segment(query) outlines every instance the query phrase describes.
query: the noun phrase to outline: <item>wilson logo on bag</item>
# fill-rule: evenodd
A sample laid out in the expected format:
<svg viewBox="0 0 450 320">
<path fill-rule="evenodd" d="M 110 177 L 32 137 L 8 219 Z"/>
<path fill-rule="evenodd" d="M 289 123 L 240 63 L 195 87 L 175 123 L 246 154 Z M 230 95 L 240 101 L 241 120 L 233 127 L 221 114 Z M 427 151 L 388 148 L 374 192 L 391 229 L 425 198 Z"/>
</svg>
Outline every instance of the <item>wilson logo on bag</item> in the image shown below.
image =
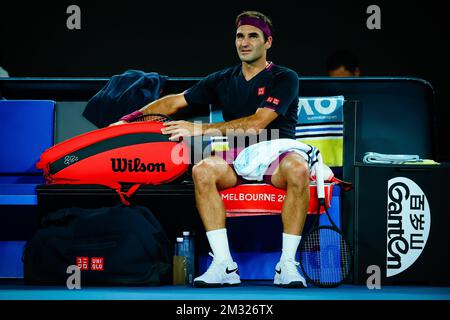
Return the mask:
<svg viewBox="0 0 450 320">
<path fill-rule="evenodd" d="M 129 160 L 126 158 L 111 158 L 112 166 L 112 172 L 126 172 L 124 171 L 132 172 L 166 172 L 165 163 L 149 163 L 147 164 L 142 162 L 141 158 L 136 158 L 133 160 Z"/>
<path fill-rule="evenodd" d="M 130 203 L 124 197 L 129 197 L 143 184 L 157 185 L 169 182 L 179 177 L 187 171 L 189 163 L 189 152 L 185 142 L 174 142 L 169 140 L 169 136 L 161 133 L 163 125 L 162 120 L 129 123 L 104 128 L 80 135 L 60 143 L 46 150 L 41 156 L 40 160 L 37 164 L 37 168 L 44 170 L 44 175 L 48 184 L 95 184 L 107 186 L 117 191 L 125 205 Z M 122 191 L 122 184 L 133 184 L 127 192 Z"/>
</svg>

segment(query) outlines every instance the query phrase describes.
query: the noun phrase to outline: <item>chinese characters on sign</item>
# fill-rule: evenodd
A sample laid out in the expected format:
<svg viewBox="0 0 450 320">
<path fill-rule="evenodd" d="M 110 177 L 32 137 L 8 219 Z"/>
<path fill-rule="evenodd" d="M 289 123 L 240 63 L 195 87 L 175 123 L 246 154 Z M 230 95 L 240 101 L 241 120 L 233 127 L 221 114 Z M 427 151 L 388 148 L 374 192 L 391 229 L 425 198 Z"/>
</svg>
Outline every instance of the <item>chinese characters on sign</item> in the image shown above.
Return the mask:
<svg viewBox="0 0 450 320">
<path fill-rule="evenodd" d="M 425 195 L 410 195 L 410 212 L 409 216 L 411 224 L 418 233 L 411 233 L 410 238 L 410 249 L 418 249 L 422 250 L 424 242 L 423 239 L 424 223 L 425 223 L 423 211 L 424 211 L 424 205 L 425 201 L 424 199 Z"/>
</svg>

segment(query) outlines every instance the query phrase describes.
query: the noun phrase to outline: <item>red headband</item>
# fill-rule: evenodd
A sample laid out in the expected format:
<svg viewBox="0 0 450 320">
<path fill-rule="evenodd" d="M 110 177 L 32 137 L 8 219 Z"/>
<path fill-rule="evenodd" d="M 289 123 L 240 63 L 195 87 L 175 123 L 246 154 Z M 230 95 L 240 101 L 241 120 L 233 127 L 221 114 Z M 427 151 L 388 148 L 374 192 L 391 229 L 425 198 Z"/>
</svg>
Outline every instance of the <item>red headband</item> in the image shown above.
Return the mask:
<svg viewBox="0 0 450 320">
<path fill-rule="evenodd" d="M 238 28 L 242 25 L 250 25 L 255 27 L 261 30 L 267 37 L 271 37 L 271 33 L 270 28 L 267 23 L 262 20 L 261 19 L 247 16 L 241 17 L 238 23 Z"/>
</svg>

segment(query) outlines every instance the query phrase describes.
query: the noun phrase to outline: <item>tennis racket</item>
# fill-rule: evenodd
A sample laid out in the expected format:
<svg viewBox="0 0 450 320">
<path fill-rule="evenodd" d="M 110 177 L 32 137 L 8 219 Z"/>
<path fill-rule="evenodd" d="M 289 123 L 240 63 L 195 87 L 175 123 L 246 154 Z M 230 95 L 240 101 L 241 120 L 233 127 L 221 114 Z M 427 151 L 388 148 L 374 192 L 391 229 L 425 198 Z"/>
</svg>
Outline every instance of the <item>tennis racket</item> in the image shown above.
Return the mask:
<svg viewBox="0 0 450 320">
<path fill-rule="evenodd" d="M 321 180 L 317 176 L 318 209 L 317 215 L 311 228 L 305 236 L 303 236 L 300 246 L 300 258 L 299 260 L 301 269 L 306 280 L 316 286 L 323 287 L 336 287 L 345 281 L 351 273 L 353 262 L 353 256 L 352 249 L 346 240 L 340 228 L 338 228 L 328 212 L 325 200 L 324 191 L 323 179 Z M 331 225 L 319 225 L 320 211 L 322 205 L 325 210 L 325 213 Z"/>
<path fill-rule="evenodd" d="M 166 122 L 174 120 L 170 117 L 164 114 L 145 114 L 138 117 L 134 120 L 131 122 Z"/>
</svg>

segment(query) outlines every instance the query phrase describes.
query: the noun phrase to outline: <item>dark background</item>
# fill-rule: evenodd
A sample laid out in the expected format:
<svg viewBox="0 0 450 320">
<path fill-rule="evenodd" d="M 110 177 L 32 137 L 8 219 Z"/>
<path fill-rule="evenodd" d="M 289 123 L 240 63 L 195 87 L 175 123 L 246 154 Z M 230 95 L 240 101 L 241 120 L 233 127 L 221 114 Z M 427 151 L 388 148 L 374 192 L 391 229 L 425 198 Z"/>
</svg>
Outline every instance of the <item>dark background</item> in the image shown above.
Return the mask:
<svg viewBox="0 0 450 320">
<path fill-rule="evenodd" d="M 4 1 L 0 4 L 0 44 L 3 54 L 0 63 L 13 77 L 107 77 L 132 69 L 157 72 L 172 77 L 189 77 L 204 76 L 214 71 L 239 63 L 234 46 L 234 19 L 242 10 L 260 10 L 272 18 L 275 30 L 273 47 L 269 52 L 269 60 L 292 68 L 301 76 L 325 76 L 325 63 L 327 55 L 337 49 L 348 49 L 359 57 L 362 76 L 409 76 L 422 78 L 432 83 L 436 93 L 436 115 L 439 124 L 438 161 L 450 161 L 450 130 L 446 120 L 450 115 L 448 106 L 450 83 L 449 79 L 450 63 L 449 36 L 446 25 L 450 15 L 445 9 L 445 1 L 429 1 L 292 1 L 276 0 L 243 1 L 143 1 L 131 0 L 118 2 L 102 1 L 75 1 L 44 2 Z M 68 15 L 65 10 L 71 3 L 81 7 L 81 30 L 68 30 L 66 26 Z M 367 15 L 366 10 L 371 3 L 381 7 L 381 30 L 369 30 L 366 26 Z"/>
</svg>

